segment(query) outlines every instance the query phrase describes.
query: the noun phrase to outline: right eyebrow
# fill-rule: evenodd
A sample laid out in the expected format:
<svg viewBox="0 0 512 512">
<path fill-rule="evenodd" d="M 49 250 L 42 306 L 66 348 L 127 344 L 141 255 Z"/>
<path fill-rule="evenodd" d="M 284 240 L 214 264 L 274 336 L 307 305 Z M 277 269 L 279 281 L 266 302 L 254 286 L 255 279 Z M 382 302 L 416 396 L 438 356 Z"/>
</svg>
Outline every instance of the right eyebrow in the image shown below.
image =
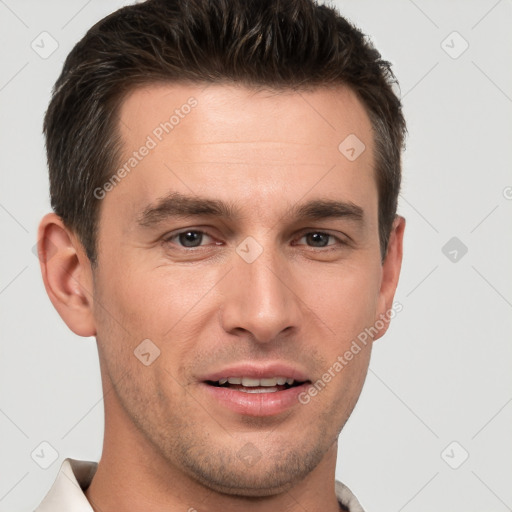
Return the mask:
<svg viewBox="0 0 512 512">
<path fill-rule="evenodd" d="M 177 192 L 173 192 L 161 198 L 153 204 L 147 205 L 137 217 L 137 221 L 140 226 L 149 228 L 158 224 L 171 217 L 186 217 L 203 215 L 207 216 L 228 218 L 231 219 L 238 218 L 240 215 L 234 204 L 229 204 L 219 200 L 196 196 L 189 196 Z"/>
</svg>

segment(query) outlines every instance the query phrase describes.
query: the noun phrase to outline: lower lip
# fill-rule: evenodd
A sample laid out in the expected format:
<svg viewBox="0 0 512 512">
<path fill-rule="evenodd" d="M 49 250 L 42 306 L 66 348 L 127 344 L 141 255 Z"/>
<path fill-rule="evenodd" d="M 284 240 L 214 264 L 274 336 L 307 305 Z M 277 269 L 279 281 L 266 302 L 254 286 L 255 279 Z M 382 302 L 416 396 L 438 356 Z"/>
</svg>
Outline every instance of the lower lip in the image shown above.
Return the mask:
<svg viewBox="0 0 512 512">
<path fill-rule="evenodd" d="M 305 383 L 285 390 L 266 393 L 249 393 L 225 387 L 219 387 L 210 385 L 203 383 L 202 385 L 210 395 L 222 405 L 239 414 L 251 416 L 262 417 L 276 415 L 283 412 L 300 403 L 297 396 L 308 388 L 309 383 Z"/>
</svg>

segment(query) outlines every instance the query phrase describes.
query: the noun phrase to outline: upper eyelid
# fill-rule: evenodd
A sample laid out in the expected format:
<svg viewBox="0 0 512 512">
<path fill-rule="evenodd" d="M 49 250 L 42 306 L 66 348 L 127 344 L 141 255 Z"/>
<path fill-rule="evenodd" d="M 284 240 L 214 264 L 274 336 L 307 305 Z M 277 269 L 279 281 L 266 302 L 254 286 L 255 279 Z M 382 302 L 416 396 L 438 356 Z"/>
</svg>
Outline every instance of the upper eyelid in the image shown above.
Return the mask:
<svg viewBox="0 0 512 512">
<path fill-rule="evenodd" d="M 344 232 L 327 228 L 316 228 L 306 227 L 300 229 L 296 231 L 296 237 L 302 237 L 308 234 L 313 233 L 319 233 L 331 236 L 341 241 L 345 238 L 348 239 L 352 239 L 349 235 Z"/>
<path fill-rule="evenodd" d="M 209 236 L 214 237 L 206 230 L 207 229 L 190 227 L 191 228 L 184 228 L 180 229 L 170 232 L 166 233 L 163 237 L 165 239 L 169 239 L 180 235 L 181 234 L 189 232 L 196 232 L 208 235 Z"/>
</svg>

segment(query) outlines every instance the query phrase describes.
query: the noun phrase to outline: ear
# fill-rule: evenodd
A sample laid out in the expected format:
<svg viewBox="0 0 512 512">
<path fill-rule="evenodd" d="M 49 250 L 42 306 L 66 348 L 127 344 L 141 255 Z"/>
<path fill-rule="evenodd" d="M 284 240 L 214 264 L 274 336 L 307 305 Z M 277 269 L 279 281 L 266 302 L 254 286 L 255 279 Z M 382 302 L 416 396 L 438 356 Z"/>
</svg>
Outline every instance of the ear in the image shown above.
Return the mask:
<svg viewBox="0 0 512 512">
<path fill-rule="evenodd" d="M 61 317 L 67 325 L 75 334 L 86 337 L 96 335 L 96 329 L 93 314 L 93 285 L 91 264 L 78 238 L 65 226 L 60 217 L 53 213 L 49 213 L 41 220 L 38 232 L 38 253 L 43 280 L 49 298 Z"/>
<path fill-rule="evenodd" d="M 388 244 L 387 254 L 382 264 L 382 276 L 378 302 L 377 315 L 374 323 L 384 324 L 374 339 L 375 340 L 383 336 L 389 327 L 390 319 L 390 312 L 394 312 L 393 301 L 399 278 L 401 267 L 403 252 L 403 239 L 406 223 L 405 218 L 397 215 L 393 223 Z"/>
</svg>

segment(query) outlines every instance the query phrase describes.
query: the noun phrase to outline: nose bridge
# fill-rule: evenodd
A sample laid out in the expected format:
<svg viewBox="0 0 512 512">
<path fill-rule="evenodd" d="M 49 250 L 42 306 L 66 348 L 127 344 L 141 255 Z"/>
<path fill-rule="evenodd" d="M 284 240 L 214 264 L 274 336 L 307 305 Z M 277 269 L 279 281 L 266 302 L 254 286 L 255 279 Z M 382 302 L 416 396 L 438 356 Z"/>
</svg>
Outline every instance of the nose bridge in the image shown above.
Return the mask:
<svg viewBox="0 0 512 512">
<path fill-rule="evenodd" d="M 258 342 L 268 342 L 274 340 L 283 330 L 298 326 L 300 310 L 297 300 L 292 291 L 292 274 L 287 270 L 286 263 L 279 252 L 268 247 L 256 246 L 255 240 L 245 240 L 237 249 L 237 253 L 233 261 L 233 269 L 230 273 L 222 309 L 222 320 L 224 329 L 228 332 L 242 329 L 251 333 Z"/>
</svg>

